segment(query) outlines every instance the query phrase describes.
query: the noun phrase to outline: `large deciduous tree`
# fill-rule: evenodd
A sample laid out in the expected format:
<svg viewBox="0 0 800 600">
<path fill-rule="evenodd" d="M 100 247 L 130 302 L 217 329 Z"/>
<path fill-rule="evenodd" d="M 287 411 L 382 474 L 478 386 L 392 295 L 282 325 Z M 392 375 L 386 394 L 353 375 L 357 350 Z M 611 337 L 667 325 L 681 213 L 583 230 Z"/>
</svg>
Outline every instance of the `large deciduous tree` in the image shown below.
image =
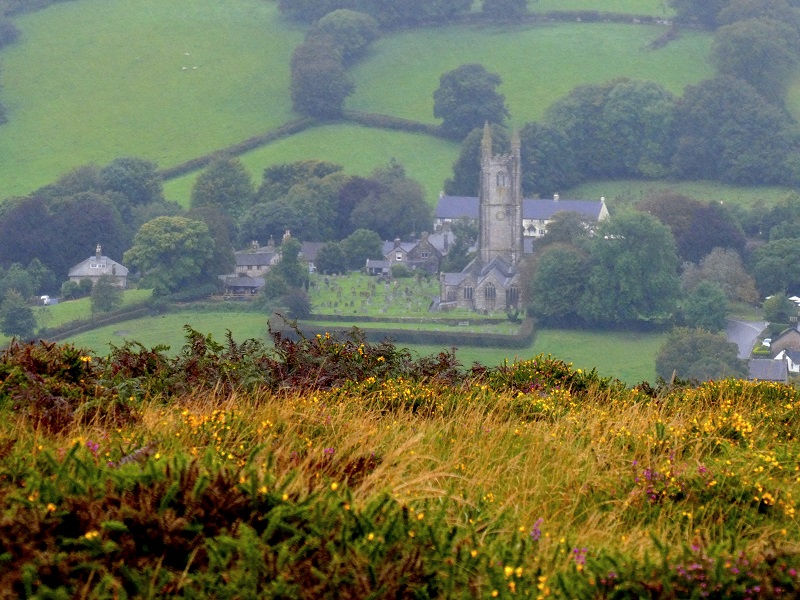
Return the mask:
<svg viewBox="0 0 800 600">
<path fill-rule="evenodd" d="M 800 238 L 788 238 L 771 241 L 755 250 L 752 270 L 759 292 L 764 296 L 787 291 L 794 293 L 800 291 Z"/>
<path fill-rule="evenodd" d="M 341 116 L 344 100 L 356 89 L 352 79 L 345 69 L 341 52 L 332 37 L 324 35 L 318 35 L 309 38 L 295 49 L 291 61 L 291 94 L 294 110 L 302 114 L 325 119 Z"/>
<path fill-rule="evenodd" d="M 5 295 L 0 308 L 0 331 L 8 336 L 14 336 L 24 339 L 28 339 L 32 337 L 36 326 L 36 320 L 31 307 L 26 304 L 25 300 L 20 293 L 15 290 L 9 290 Z"/>
<path fill-rule="evenodd" d="M 159 217 L 144 224 L 134 238 L 133 247 L 126 252 L 123 259 L 126 264 L 140 271 L 143 275 L 143 285 L 152 287 L 155 293 L 161 295 L 178 290 L 181 286 L 192 285 L 206 270 L 214 254 L 214 242 L 205 223 L 183 217 Z"/>
<path fill-rule="evenodd" d="M 748 19 L 723 26 L 716 32 L 712 49 L 712 58 L 721 74 L 734 76 L 746 81 L 755 87 L 761 95 L 778 104 L 782 104 L 791 76 L 798 61 L 800 48 L 800 36 L 796 27 L 786 23 L 770 19 Z"/>
<path fill-rule="evenodd" d="M 545 320 L 558 323 L 576 318 L 578 304 L 586 288 L 588 255 L 577 247 L 566 244 L 557 243 L 546 246 L 536 257 L 533 273 L 529 286 L 530 309 L 534 315 Z"/>
<path fill-rule="evenodd" d="M 789 168 L 797 159 L 795 127 L 787 113 L 771 104 L 745 81 L 729 76 L 721 76 L 687 88 L 677 110 L 676 122 L 678 141 L 673 162 L 677 176 L 689 179 L 712 179 L 745 185 L 785 183 L 796 176 Z"/>
<path fill-rule="evenodd" d="M 591 264 L 587 286 L 579 307 L 579 314 L 590 323 L 609 324 L 663 323 L 671 319 L 675 311 L 678 292 L 677 266 L 678 262 L 674 241 L 668 228 L 650 215 L 633 211 L 617 215 L 612 219 L 602 223 L 591 245 Z"/>
<path fill-rule="evenodd" d="M 565 134 L 558 128 L 548 124 L 527 123 L 520 132 L 522 166 L 521 171 L 523 192 L 530 197 L 547 197 L 578 184 L 584 177 L 578 172 L 575 161 L 575 154 Z M 476 182 L 480 170 L 475 174 Z"/>
<path fill-rule="evenodd" d="M 669 4 L 676 10 L 678 21 L 693 23 L 697 23 L 707 28 L 712 29 L 718 25 L 717 17 L 721 10 L 729 4 L 731 0 L 669 0 Z"/>
<path fill-rule="evenodd" d="M 488 72 L 481 64 L 465 64 L 440 76 L 440 85 L 434 93 L 434 117 L 443 119 L 441 127 L 444 134 L 456 139 L 462 139 L 474 129 L 484 124 L 485 122 L 503 124 L 509 114 L 505 104 L 505 97 L 497 92 L 497 88 L 502 82 L 500 75 Z"/>
<path fill-rule="evenodd" d="M 249 173 L 239 159 L 231 158 L 223 158 L 214 161 L 197 177 L 191 191 L 190 204 L 191 208 L 209 206 L 217 208 L 234 218 L 238 218 L 245 212 L 252 202 L 254 192 Z"/>
<path fill-rule="evenodd" d="M 425 201 L 422 188 L 416 181 L 407 177 L 404 168 L 393 160 L 387 168 L 377 169 L 369 177 L 379 185 L 379 193 L 365 198 L 358 203 L 350 215 L 351 224 L 357 229 L 367 229 L 377 232 L 384 240 L 407 236 L 413 233 L 419 234 L 429 228 L 432 221 L 432 213 L 430 207 Z"/>
<path fill-rule="evenodd" d="M 163 201 L 163 192 L 162 181 L 157 171 L 157 164 L 140 158 L 130 157 L 122 157 L 114 160 L 100 170 L 99 174 L 104 191 L 114 191 L 123 194 L 131 207 L 150 203 Z M 122 216 L 127 216 L 121 206 Z"/>
<path fill-rule="evenodd" d="M 93 314 L 107 313 L 112 311 L 121 306 L 123 299 L 121 288 L 116 283 L 116 279 L 110 275 L 104 275 L 99 278 L 92 288 L 91 297 L 91 306 Z"/>
<path fill-rule="evenodd" d="M 743 378 L 747 376 L 746 364 L 738 358 L 738 349 L 736 345 L 728 342 L 724 336 L 697 329 L 675 328 L 656 356 L 656 373 L 663 379 L 669 381 L 675 376 L 680 379 L 701 381 L 731 377 Z"/>
<path fill-rule="evenodd" d="M 723 248 L 716 248 L 696 265 L 692 263 L 685 264 L 681 279 L 681 285 L 684 290 L 690 292 L 696 288 L 701 282 L 712 282 L 721 288 L 729 301 L 741 301 L 749 303 L 756 303 L 759 297 L 753 278 L 744 268 L 740 255 L 735 250 Z"/>
<path fill-rule="evenodd" d="M 715 282 L 703 281 L 696 286 L 687 296 L 683 302 L 683 315 L 685 323 L 690 327 L 704 329 L 715 333 L 725 329 L 728 300 L 723 290 Z"/>
<path fill-rule="evenodd" d="M 363 53 L 372 41 L 378 38 L 380 34 L 377 21 L 369 15 L 361 12 L 345 9 L 339 9 L 329 13 L 317 21 L 309 33 L 309 37 L 324 35 L 330 36 L 340 50 L 345 61 L 351 61 Z"/>
</svg>

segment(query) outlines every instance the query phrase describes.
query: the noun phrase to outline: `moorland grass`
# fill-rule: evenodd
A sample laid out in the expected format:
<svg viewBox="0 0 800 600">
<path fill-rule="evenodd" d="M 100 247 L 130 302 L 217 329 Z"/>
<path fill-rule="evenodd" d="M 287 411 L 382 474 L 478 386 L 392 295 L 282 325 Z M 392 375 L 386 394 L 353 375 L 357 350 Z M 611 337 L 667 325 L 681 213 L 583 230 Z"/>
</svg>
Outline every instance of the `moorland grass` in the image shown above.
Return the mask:
<svg viewBox="0 0 800 600">
<path fill-rule="evenodd" d="M 419 134 L 377 129 L 347 124 L 336 124 L 317 127 L 278 141 L 243 155 L 239 158 L 250 172 L 255 185 L 259 185 L 265 167 L 276 164 L 315 159 L 324 160 L 344 165 L 347 174 L 367 176 L 376 168 L 385 167 L 393 157 L 406 168 L 407 175 L 422 185 L 429 203 L 434 204 L 442 187 L 443 181 L 451 175 L 451 167 L 458 155 L 458 145 L 441 139 Z M 164 190 L 167 198 L 188 206 L 192 186 L 199 173 L 195 172 L 164 183 Z"/>
<path fill-rule="evenodd" d="M 325 551 L 292 597 L 313 598 L 312 582 L 331 590 L 359 579 L 388 584 L 395 572 L 385 570 L 385 552 L 396 562 L 414 558 L 400 572 L 406 577 L 419 560 L 432 569 L 422 588 L 442 580 L 431 571 L 460 577 L 450 597 L 531 597 L 699 597 L 708 588 L 721 598 L 794 597 L 800 588 L 797 510 L 800 395 L 787 385 L 738 381 L 711 382 L 696 388 L 662 389 L 652 396 L 540 358 L 454 380 L 381 376 L 382 366 L 396 358 L 376 357 L 374 347 L 312 342 L 329 348 L 321 354 L 286 358 L 331 369 L 370 360 L 374 371 L 337 389 L 308 389 L 309 382 L 251 381 L 245 389 L 222 391 L 227 372 L 245 380 L 260 368 L 246 361 L 189 352 L 164 378 L 138 376 L 135 394 L 115 402 L 135 410 L 81 420 L 79 415 L 97 408 L 71 397 L 82 408 L 56 432 L 36 417 L 37 402 L 46 403 L 48 386 L 63 384 L 53 375 L 32 391 L 9 377 L 0 429 L 6 521 L 1 533 L 16 571 L 5 571 L 6 582 L 24 590 L 24 568 L 78 561 L 88 569 L 52 569 L 48 584 L 67 582 L 84 591 L 135 582 L 144 596 L 156 562 L 161 584 L 195 597 L 218 597 L 223 590 L 260 589 L 278 578 L 270 569 L 283 564 L 285 582 L 299 577 L 293 570 Z M 64 351 L 84 376 L 64 389 L 110 395 L 125 382 L 126 360 L 119 359 L 123 377 L 108 382 L 105 362 Z M 159 392 L 185 380 L 185 367 L 212 366 L 189 392 Z M 216 559 L 195 561 L 185 535 L 189 528 L 204 538 L 190 540 Z M 329 569 L 361 555 L 338 581 Z M 166 555 L 175 548 L 186 548 L 179 558 Z M 91 569 L 103 570 L 104 578 L 90 578 Z M 237 518 L 254 525 L 236 528 Z M 118 569 L 124 551 L 128 568 Z M 220 570 L 219 580 L 203 575 Z M 31 589 L 42 584 L 28 576 Z"/>
<path fill-rule="evenodd" d="M 679 39 L 658 50 L 648 50 L 647 45 L 665 32 L 663 27 L 610 24 L 554 23 L 506 27 L 492 26 L 456 26 L 413 30 L 387 36 L 374 43 L 367 57 L 353 68 L 357 91 L 346 102 L 347 108 L 387 114 L 430 123 L 434 123 L 432 95 L 442 74 L 465 63 L 482 63 L 489 71 L 499 73 L 504 82 L 499 89 L 506 97 L 512 124 L 521 125 L 527 122 L 540 120 L 546 108 L 579 84 L 600 83 L 619 77 L 653 80 L 679 96 L 686 85 L 698 82 L 713 75 L 713 69 L 706 59 L 711 41 L 710 34 L 691 31 L 684 32 Z"/>
<path fill-rule="evenodd" d="M 289 60 L 294 47 L 303 40 L 303 32 L 278 18 L 277 4 L 255 0 L 243 0 L 235 3 L 210 0 L 135 0 L 109 3 L 102 0 L 82 0 L 57 4 L 43 11 L 22 16 L 14 21 L 23 33 L 18 43 L 3 50 L 3 88 L 0 98 L 9 111 L 9 122 L 3 126 L 0 141 L 0 197 L 26 193 L 57 178 L 61 174 L 78 165 L 92 162 L 103 164 L 119 156 L 142 156 L 166 167 L 228 145 L 277 126 L 291 119 Z"/>
<path fill-rule="evenodd" d="M 718 201 L 744 207 L 750 207 L 757 203 L 772 206 L 794 192 L 789 188 L 774 186 L 746 187 L 711 181 L 623 180 L 612 181 L 592 181 L 562 192 L 563 197 L 582 199 L 598 199 L 603 196 L 612 209 L 632 206 L 639 201 L 652 195 L 666 191 L 673 191 L 701 201 Z"/>
</svg>

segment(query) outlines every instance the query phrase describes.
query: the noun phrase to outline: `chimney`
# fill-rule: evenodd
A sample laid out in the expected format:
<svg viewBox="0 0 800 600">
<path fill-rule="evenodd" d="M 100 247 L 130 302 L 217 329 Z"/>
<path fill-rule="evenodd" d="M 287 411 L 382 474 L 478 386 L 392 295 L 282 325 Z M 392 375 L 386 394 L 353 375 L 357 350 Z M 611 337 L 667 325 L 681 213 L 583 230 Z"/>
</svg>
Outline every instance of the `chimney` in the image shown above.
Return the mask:
<svg viewBox="0 0 800 600">
<path fill-rule="evenodd" d="M 258 251 L 259 249 L 259 242 L 256 240 L 252 240 L 251 243 L 251 250 L 254 251 Z"/>
<path fill-rule="evenodd" d="M 282 241 L 285 242 L 292 237 L 291 236 L 290 230 L 287 229 L 284 234 L 283 237 Z"/>
<path fill-rule="evenodd" d="M 553 202 L 558 202 L 560 197 L 559 198 L 559 194 L 554 194 L 553 200 L 555 201 Z"/>
<path fill-rule="evenodd" d="M 271 235 L 269 238 L 267 246 L 269 247 L 267 248 L 272 248 L 274 249 L 275 244 L 273 236 Z"/>
<path fill-rule="evenodd" d="M 428 241 L 429 233 L 427 232 L 423 232 L 421 236 L 421 241 L 425 241 L 426 242 Z"/>
<path fill-rule="evenodd" d="M 401 242 L 400 238 L 395 238 L 394 241 L 394 248 L 396 249 L 400 247 Z"/>
<path fill-rule="evenodd" d="M 97 244 L 96 249 L 96 260 L 100 260 L 102 255 L 101 246 L 100 244 Z"/>
</svg>

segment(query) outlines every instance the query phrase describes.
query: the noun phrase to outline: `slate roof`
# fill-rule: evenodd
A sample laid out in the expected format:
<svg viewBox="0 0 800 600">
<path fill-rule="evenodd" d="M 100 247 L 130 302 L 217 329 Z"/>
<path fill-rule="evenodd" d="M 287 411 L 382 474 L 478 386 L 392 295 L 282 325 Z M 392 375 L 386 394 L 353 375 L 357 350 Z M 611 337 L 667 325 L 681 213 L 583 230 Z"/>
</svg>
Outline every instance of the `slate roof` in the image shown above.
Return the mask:
<svg viewBox="0 0 800 600">
<path fill-rule="evenodd" d="M 301 247 L 300 253 L 303 259 L 307 261 L 314 262 L 318 256 L 319 252 L 324 245 L 324 242 L 302 242 Z"/>
<path fill-rule="evenodd" d="M 269 266 L 276 255 L 274 252 L 250 252 L 244 251 L 235 253 L 236 262 L 236 266 Z"/>
<path fill-rule="evenodd" d="M 781 360 L 763 359 L 750 359 L 748 363 L 749 379 L 753 380 L 770 381 L 784 382 L 788 381 L 788 368 L 787 363 Z"/>
<path fill-rule="evenodd" d="M 98 259 L 96 255 L 94 255 L 72 267 L 68 273 L 68 277 L 98 277 L 102 275 L 112 275 L 118 277 L 126 277 L 129 271 L 126 267 L 104 255 Z M 105 268 L 92 268 L 91 264 L 106 264 Z"/>
<path fill-rule="evenodd" d="M 397 249 L 401 249 L 407 253 L 414 249 L 418 244 L 420 242 L 402 242 L 396 247 L 395 242 L 391 241 L 384 241 L 382 248 L 382 254 L 386 256 Z"/>
<path fill-rule="evenodd" d="M 602 201 L 596 201 L 561 199 L 523 199 L 522 219 L 545 220 L 551 220 L 556 213 L 563 212 L 576 212 L 588 218 L 596 220 L 599 216 L 603 205 Z M 457 220 L 462 218 L 479 219 L 479 198 L 475 197 L 451 196 L 441 196 L 435 210 L 434 217 L 438 219 L 450 219 Z"/>
<path fill-rule="evenodd" d="M 786 357 L 790 360 L 796 365 L 800 364 L 800 351 L 792 350 L 784 350 L 783 352 Z"/>
<path fill-rule="evenodd" d="M 260 277 L 237 276 L 229 275 L 224 275 L 219 277 L 224 280 L 225 287 L 234 287 L 253 288 L 257 289 L 264 286 L 264 278 Z"/>
</svg>

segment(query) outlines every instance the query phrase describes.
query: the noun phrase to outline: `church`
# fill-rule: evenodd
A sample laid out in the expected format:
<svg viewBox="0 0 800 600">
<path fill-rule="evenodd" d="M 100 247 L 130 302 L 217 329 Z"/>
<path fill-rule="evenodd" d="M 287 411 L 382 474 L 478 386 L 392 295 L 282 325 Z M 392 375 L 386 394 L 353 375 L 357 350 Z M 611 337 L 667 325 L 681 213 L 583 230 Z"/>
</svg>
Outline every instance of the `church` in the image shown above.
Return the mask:
<svg viewBox="0 0 800 600">
<path fill-rule="evenodd" d="M 481 145 L 481 170 L 479 198 L 441 196 L 435 215 L 437 227 L 446 227 L 448 222 L 464 218 L 478 220 L 477 256 L 461 273 L 440 273 L 440 310 L 463 308 L 480 311 L 510 310 L 521 306 L 523 284 L 520 280 L 519 264 L 524 255 L 533 252 L 533 239 L 546 233 L 546 225 L 557 213 L 568 211 L 580 213 L 589 223 L 602 221 L 610 216 L 603 200 L 598 201 L 561 200 L 556 194 L 552 200 L 522 199 L 520 141 L 516 131 L 512 137 L 510 154 L 493 155 L 490 127 L 486 124 Z"/>
</svg>

